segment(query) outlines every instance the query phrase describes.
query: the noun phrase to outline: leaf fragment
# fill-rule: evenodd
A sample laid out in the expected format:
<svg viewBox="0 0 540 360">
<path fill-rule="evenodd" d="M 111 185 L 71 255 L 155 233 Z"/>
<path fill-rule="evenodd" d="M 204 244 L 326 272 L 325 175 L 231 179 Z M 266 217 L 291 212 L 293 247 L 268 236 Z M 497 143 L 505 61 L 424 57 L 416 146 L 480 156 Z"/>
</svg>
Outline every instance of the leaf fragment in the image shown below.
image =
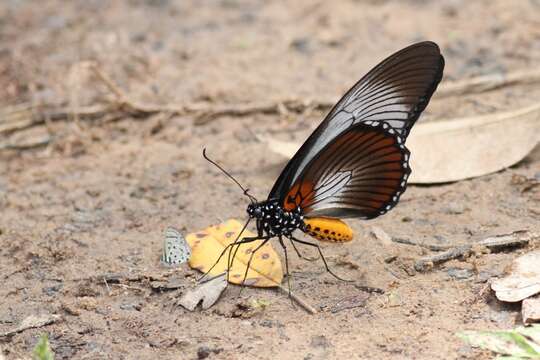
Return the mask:
<svg viewBox="0 0 540 360">
<path fill-rule="evenodd" d="M 198 286 L 198 287 L 187 292 L 179 299 L 178 304 L 190 311 L 194 311 L 198 304 L 202 301 L 202 309 L 207 309 L 213 305 L 219 298 L 221 294 L 227 286 L 226 276 L 223 274 Z"/>
<path fill-rule="evenodd" d="M 503 278 L 497 279 L 491 283 L 491 287 L 495 292 L 498 299 L 502 301 L 511 302 L 517 302 L 534 295 L 540 292 L 540 265 L 540 250 L 536 250 L 528 253 L 517 258 L 513 262 L 510 274 Z"/>
<path fill-rule="evenodd" d="M 192 255 L 189 261 L 191 267 L 205 273 L 209 271 L 208 275 L 213 276 L 227 271 L 227 263 L 231 247 L 225 248 L 236 240 L 243 226 L 240 222 L 235 219 L 231 219 L 222 223 L 188 235 L 186 239 L 192 250 Z M 283 275 L 282 265 L 278 255 L 268 241 L 264 246 L 260 247 L 253 256 L 245 281 L 245 285 L 257 287 L 275 287 L 282 283 Z M 247 264 L 252 254 L 263 241 L 258 240 L 252 242 L 233 247 L 232 254 L 236 253 L 229 275 L 229 282 L 241 285 L 246 273 Z M 256 235 L 245 229 L 241 237 L 252 237 Z M 225 253 L 216 265 L 216 261 L 225 249 Z"/>
<path fill-rule="evenodd" d="M 509 356 L 514 359 L 540 359 L 540 325 L 536 325 L 529 328 L 519 327 L 513 330 L 501 331 L 464 331 L 457 334 L 457 336 L 474 346 L 490 350 L 500 355 L 504 355 Z M 501 359 L 503 358 L 508 359 L 508 357 L 498 357 Z"/>
</svg>

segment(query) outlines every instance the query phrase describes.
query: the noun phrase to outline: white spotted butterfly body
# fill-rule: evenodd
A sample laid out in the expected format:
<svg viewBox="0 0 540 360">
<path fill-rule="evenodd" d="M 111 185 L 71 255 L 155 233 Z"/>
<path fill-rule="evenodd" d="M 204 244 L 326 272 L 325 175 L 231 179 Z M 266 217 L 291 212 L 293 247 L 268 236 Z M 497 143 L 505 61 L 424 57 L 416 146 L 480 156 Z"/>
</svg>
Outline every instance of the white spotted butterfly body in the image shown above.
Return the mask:
<svg viewBox="0 0 540 360">
<path fill-rule="evenodd" d="M 162 263 L 168 266 L 176 266 L 184 263 L 188 261 L 191 256 L 191 249 L 189 245 L 181 233 L 176 229 L 169 226 L 165 231 L 165 235 L 163 245 L 163 252 L 161 258 Z"/>
</svg>

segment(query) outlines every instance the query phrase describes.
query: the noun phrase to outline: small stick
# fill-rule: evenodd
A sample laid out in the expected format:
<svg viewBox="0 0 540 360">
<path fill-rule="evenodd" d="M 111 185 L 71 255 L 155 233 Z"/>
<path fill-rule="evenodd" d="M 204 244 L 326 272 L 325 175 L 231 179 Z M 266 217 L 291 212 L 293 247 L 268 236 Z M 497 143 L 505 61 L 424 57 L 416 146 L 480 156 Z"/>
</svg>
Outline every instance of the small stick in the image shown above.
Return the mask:
<svg viewBox="0 0 540 360">
<path fill-rule="evenodd" d="M 531 71 L 525 70 L 518 70 L 505 74 L 497 73 L 484 75 L 456 81 L 443 83 L 438 89 L 436 98 L 440 98 L 475 93 L 479 93 L 494 90 L 502 87 L 514 85 L 526 85 L 540 82 L 540 70 L 535 70 Z"/>
<path fill-rule="evenodd" d="M 43 138 L 24 143 L 16 144 L 8 143 L 4 144 L 0 144 L 0 150 L 5 150 L 3 149 L 10 150 L 26 150 L 40 147 L 45 146 L 51 143 L 51 136 L 47 136 L 46 138 Z"/>
<path fill-rule="evenodd" d="M 106 278 L 103 278 L 104 283 L 106 287 L 108 295 L 110 296 L 111 294 L 111 290 L 109 286 Z"/>
<path fill-rule="evenodd" d="M 87 65 L 105 85 L 116 97 L 116 104 L 90 106 L 77 108 L 67 107 L 58 107 L 51 104 L 40 106 L 29 104 L 22 104 L 0 109 L 0 134 L 7 134 L 44 124 L 47 118 L 53 121 L 68 120 L 74 117 L 80 120 L 90 120 L 102 117 L 113 112 L 118 113 L 117 119 L 128 115 L 144 117 L 163 112 L 173 115 L 195 115 L 195 125 L 201 125 L 224 116 L 247 116 L 259 113 L 267 114 L 298 113 L 314 110 L 326 111 L 333 106 L 334 101 L 310 99 L 286 99 L 263 103 L 233 104 L 226 104 L 219 106 L 214 106 L 206 104 L 163 105 L 142 103 L 131 100 L 114 81 L 93 63 Z M 517 84 L 528 85 L 540 82 L 540 71 L 531 71 L 527 69 L 505 74 L 492 74 L 441 84 L 434 99 L 452 96 L 483 92 Z M 44 108 L 53 108 L 44 115 Z"/>
<path fill-rule="evenodd" d="M 416 242 L 412 240 L 404 238 L 392 238 L 391 240 L 396 243 L 417 246 L 428 249 L 432 251 L 444 251 L 456 246 L 448 245 L 426 244 L 424 243 Z"/>
<path fill-rule="evenodd" d="M 304 300 L 288 290 L 281 285 L 278 285 L 278 287 L 282 292 L 286 294 L 299 305 L 307 311 L 308 313 L 312 314 L 316 314 L 319 312 L 318 311 Z"/>
<path fill-rule="evenodd" d="M 436 255 L 424 257 L 417 261 L 416 261 L 414 266 L 415 270 L 421 272 L 426 270 L 435 264 L 441 263 L 446 261 L 460 257 L 469 253 L 472 249 L 472 245 L 461 245 L 463 246 L 458 246 Z"/>
<path fill-rule="evenodd" d="M 504 234 L 486 238 L 474 244 L 455 246 L 439 254 L 424 257 L 415 262 L 414 269 L 420 272 L 424 271 L 436 264 L 440 263 L 463 256 L 471 252 L 474 246 L 483 246 L 493 251 L 497 251 L 503 248 L 521 246 L 540 238 L 540 234 L 534 232 L 530 232 L 526 230 L 520 230 L 508 234 Z"/>
</svg>

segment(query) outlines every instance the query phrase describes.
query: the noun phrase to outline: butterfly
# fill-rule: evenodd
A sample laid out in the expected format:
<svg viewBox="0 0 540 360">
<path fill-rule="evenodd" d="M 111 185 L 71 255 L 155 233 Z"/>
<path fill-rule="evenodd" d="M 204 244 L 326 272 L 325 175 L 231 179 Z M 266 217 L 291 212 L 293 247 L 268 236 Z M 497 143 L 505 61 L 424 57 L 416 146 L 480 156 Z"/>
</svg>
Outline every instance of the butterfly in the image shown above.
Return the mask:
<svg viewBox="0 0 540 360">
<path fill-rule="evenodd" d="M 168 227 L 165 231 L 165 235 L 163 245 L 163 252 L 161 257 L 161 261 L 164 265 L 169 266 L 176 266 L 184 263 L 188 261 L 191 256 L 191 250 L 189 245 L 185 239 L 180 232 L 176 229 L 172 227 Z"/>
<path fill-rule="evenodd" d="M 327 271 L 339 279 L 329 268 L 319 245 L 296 237 L 293 233 L 298 230 L 318 240 L 334 242 L 345 242 L 353 239 L 353 231 L 342 219 L 348 218 L 371 219 L 384 214 L 394 207 L 405 190 L 411 170 L 409 165 L 410 153 L 404 144 L 414 124 L 428 104 L 442 77 L 445 62 L 437 44 L 427 41 L 408 46 L 385 59 L 358 81 L 337 103 L 286 165 L 271 190 L 266 200 L 259 201 L 235 179 L 203 152 L 204 157 L 231 178 L 244 192 L 251 202 L 247 207 L 248 220 L 244 227 L 254 220 L 256 224 L 257 237 L 238 237 L 232 246 L 236 246 L 235 254 L 241 244 L 261 240 L 260 247 L 273 238 L 277 238 L 284 250 L 287 276 L 288 272 L 287 248 L 284 239 L 289 239 L 297 254 L 301 257 L 295 243 L 313 246 L 317 249 Z M 229 266 L 236 255 L 229 253 Z"/>
</svg>

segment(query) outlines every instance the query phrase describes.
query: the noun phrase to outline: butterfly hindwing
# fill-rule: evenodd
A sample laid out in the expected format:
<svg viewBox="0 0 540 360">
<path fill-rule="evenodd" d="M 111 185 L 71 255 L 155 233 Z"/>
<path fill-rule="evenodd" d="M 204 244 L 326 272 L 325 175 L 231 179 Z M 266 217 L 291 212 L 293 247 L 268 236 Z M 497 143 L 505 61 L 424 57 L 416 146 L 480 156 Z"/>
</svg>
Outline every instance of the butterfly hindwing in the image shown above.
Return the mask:
<svg viewBox="0 0 540 360">
<path fill-rule="evenodd" d="M 440 53 L 440 49 L 435 43 L 426 41 L 414 44 L 395 53 L 383 61 L 357 82 L 341 99 L 288 163 L 273 187 L 268 198 L 273 199 L 285 200 L 284 196 L 298 181 L 300 176 L 311 161 L 329 144 L 349 129 L 363 123 L 374 124 L 388 124 L 404 142 L 411 128 L 427 105 L 431 97 L 442 77 L 444 66 L 444 60 Z"/>
<path fill-rule="evenodd" d="M 355 124 L 321 150 L 313 160 L 309 163 L 285 197 L 283 204 L 285 209 L 291 209 L 299 206 L 307 217 L 333 217 L 337 218 L 356 217 L 368 219 L 381 215 L 391 209 L 398 201 L 406 186 L 406 181 L 410 173 L 409 161 L 409 152 L 403 144 L 403 140 L 394 129 L 383 123 L 367 123 Z"/>
<path fill-rule="evenodd" d="M 162 263 L 166 265 L 172 266 L 179 265 L 188 261 L 191 256 L 191 250 L 189 245 L 185 239 L 179 231 L 172 227 L 168 227 L 165 231 L 165 234 L 163 246 L 163 251 L 161 259 Z"/>
</svg>

